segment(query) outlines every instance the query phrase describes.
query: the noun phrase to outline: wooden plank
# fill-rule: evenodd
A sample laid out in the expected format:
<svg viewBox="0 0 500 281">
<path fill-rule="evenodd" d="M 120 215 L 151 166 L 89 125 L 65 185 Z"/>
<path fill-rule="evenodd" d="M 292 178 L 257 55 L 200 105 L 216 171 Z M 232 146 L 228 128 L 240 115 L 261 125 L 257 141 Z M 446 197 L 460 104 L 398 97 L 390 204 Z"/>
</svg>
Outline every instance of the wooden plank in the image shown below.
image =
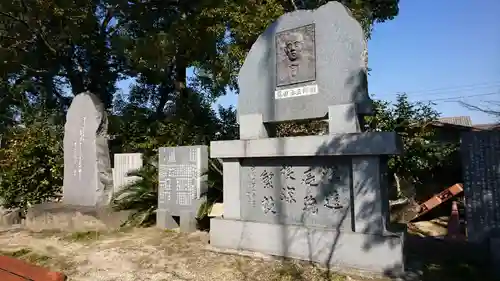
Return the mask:
<svg viewBox="0 0 500 281">
<path fill-rule="evenodd" d="M 27 263 L 23 261 L 13 258 L 5 256 L 0 256 L 0 280 L 19 281 L 19 280 L 48 281 L 62 281 L 66 280 L 66 276 L 59 272 L 54 272 L 42 267 Z"/>
<path fill-rule="evenodd" d="M 463 192 L 463 186 L 460 182 L 449 187 L 438 194 L 435 195 L 425 202 L 423 203 L 419 206 L 419 210 L 415 217 L 414 217 L 409 221 L 412 221 L 421 216 L 427 213 L 436 207 L 452 198 L 453 197 Z"/>
</svg>

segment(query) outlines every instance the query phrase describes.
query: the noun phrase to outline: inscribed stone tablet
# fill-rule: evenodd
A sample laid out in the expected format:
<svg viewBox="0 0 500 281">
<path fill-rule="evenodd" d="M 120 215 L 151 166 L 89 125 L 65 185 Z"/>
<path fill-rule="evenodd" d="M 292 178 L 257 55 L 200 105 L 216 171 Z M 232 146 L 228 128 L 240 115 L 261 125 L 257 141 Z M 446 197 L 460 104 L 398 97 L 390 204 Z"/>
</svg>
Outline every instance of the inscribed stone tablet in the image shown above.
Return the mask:
<svg viewBox="0 0 500 281">
<path fill-rule="evenodd" d="M 351 187 L 351 168 L 349 160 L 341 158 L 311 158 L 298 157 L 294 158 L 283 158 L 279 159 L 271 158 L 242 159 L 241 178 L 241 211 L 243 220 L 272 223 L 329 227 L 346 226 L 350 225 Z"/>
<path fill-rule="evenodd" d="M 363 58 L 365 43 L 364 33 L 360 25 L 343 5 L 335 1 L 331 1 L 315 10 L 300 10 L 285 14 L 266 29 L 252 46 L 240 71 L 238 81 L 240 92 L 238 99 L 238 116 L 261 114 L 263 122 L 274 122 L 320 118 L 327 116 L 329 105 L 349 104 L 354 103 L 358 104 L 358 114 L 370 114 L 372 102 L 368 95 L 366 71 Z"/>
<path fill-rule="evenodd" d="M 139 169 L 143 166 L 142 153 L 118 153 L 114 155 L 113 181 L 114 188 L 114 192 L 120 191 L 119 189 L 128 184 L 138 179 L 138 177 L 132 176 L 128 176 L 128 173 Z"/>
<path fill-rule="evenodd" d="M 462 135 L 461 149 L 463 169 L 464 191 L 465 195 L 468 239 L 473 242 L 480 242 L 488 238 L 491 232 L 500 230 L 500 132 L 470 132 Z"/>
<path fill-rule="evenodd" d="M 181 147 L 165 147 L 159 149 L 159 196 L 158 209 L 168 210 L 173 215 L 179 216 L 182 209 L 196 210 L 201 202 L 200 200 L 207 190 L 205 178 L 202 174 L 208 167 L 208 146 L 183 146 Z"/>
<path fill-rule="evenodd" d="M 107 118 L 106 113 L 102 104 L 96 96 L 88 92 L 84 92 L 75 96 L 68 111 L 66 119 L 64 139 L 64 169 L 63 202 L 70 205 L 94 206 L 97 204 L 108 204 L 112 189 L 112 178 L 108 144 L 107 135 Z"/>
</svg>

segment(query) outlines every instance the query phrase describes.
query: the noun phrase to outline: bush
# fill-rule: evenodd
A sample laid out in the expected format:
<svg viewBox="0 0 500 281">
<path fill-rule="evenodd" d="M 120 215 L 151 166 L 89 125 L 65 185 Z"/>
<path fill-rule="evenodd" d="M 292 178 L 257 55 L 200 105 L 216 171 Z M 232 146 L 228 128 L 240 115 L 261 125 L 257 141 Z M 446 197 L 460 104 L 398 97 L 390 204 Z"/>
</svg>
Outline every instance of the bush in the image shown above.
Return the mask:
<svg viewBox="0 0 500 281">
<path fill-rule="evenodd" d="M 31 123 L 29 126 L 19 126 L 11 129 L 3 146 L 0 150 L 0 196 L 3 208 L 20 208 L 24 210 L 31 205 L 40 203 L 61 197 L 61 188 L 63 184 L 63 148 L 62 144 L 64 127 L 47 123 L 48 118 L 44 120 Z"/>
<path fill-rule="evenodd" d="M 158 170 L 156 166 L 152 164 L 152 161 L 144 161 L 144 166 L 138 170 L 128 173 L 128 176 L 135 176 L 140 178 L 125 186 L 113 195 L 111 202 L 113 209 L 117 211 L 128 210 L 132 210 L 132 212 L 125 224 L 136 226 L 143 225 L 152 225 L 155 221 L 155 214 L 158 204 Z"/>
</svg>

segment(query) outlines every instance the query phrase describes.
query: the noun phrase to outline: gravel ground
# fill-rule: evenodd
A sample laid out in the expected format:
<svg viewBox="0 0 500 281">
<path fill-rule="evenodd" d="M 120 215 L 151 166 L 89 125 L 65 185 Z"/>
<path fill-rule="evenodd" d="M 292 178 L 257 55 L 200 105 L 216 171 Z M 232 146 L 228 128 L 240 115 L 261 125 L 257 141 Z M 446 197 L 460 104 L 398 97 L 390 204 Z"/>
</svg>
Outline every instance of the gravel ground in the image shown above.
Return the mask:
<svg viewBox="0 0 500 281">
<path fill-rule="evenodd" d="M 323 280 L 337 281 L 342 280 L 363 280 L 362 278 L 329 273 L 313 265 L 295 262 L 286 262 L 219 253 L 207 249 L 208 235 L 202 232 L 183 234 L 171 231 L 167 232 L 152 228 L 142 228 L 116 232 L 101 233 L 93 231 L 72 233 L 48 232 L 35 232 L 19 229 L 0 231 L 0 254 L 13 256 L 66 273 L 70 281 L 128 281 L 153 280 L 158 281 L 197 280 L 226 280 L 237 281 L 264 280 L 268 281 L 279 280 L 306 280 L 310 281 Z"/>
</svg>

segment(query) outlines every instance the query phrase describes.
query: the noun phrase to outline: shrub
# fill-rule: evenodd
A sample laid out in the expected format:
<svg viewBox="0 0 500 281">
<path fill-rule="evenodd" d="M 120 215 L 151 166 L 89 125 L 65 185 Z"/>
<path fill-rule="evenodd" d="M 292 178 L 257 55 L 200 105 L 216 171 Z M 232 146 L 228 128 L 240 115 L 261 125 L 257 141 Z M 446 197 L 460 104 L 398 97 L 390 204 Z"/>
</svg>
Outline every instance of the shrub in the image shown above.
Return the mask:
<svg viewBox="0 0 500 281">
<path fill-rule="evenodd" d="M 0 151 L 0 171 L 1 175 L 0 186 L 0 197 L 2 200 L 2 206 L 6 208 L 20 208 L 24 210 L 31 205 L 40 203 L 61 197 L 61 189 L 63 182 L 63 148 L 62 144 L 63 136 L 63 126 L 50 124 L 45 120 L 33 122 L 27 126 L 20 126 L 12 128 L 7 135 L 7 139 Z"/>
<path fill-rule="evenodd" d="M 152 225 L 155 221 L 155 214 L 158 204 L 158 168 L 150 161 L 144 161 L 144 166 L 138 170 L 128 173 L 128 176 L 136 176 L 138 179 L 124 186 L 112 196 L 112 208 L 117 211 L 128 210 L 132 210 L 132 212 L 125 224 L 137 226 L 142 225 Z"/>
</svg>

